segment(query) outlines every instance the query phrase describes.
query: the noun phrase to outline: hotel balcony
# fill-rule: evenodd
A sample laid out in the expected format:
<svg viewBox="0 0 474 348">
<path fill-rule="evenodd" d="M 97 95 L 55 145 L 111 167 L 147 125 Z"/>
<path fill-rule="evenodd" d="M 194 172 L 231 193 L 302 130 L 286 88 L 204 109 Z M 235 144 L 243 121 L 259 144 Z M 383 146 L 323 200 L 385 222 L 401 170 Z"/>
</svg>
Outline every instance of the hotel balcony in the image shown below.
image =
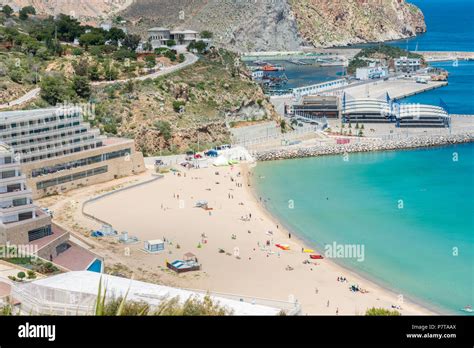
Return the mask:
<svg viewBox="0 0 474 348">
<path fill-rule="evenodd" d="M 3 136 L 11 135 L 13 133 L 20 133 L 23 131 L 33 131 L 41 129 L 47 127 L 51 128 L 56 126 L 70 124 L 70 123 L 80 121 L 78 122 L 83 123 L 82 118 L 78 118 L 80 119 L 66 119 L 38 125 L 18 126 L 13 128 L 9 128 L 2 130 L 0 130 L 0 137 L 1 135 L 4 140 Z M 56 130 L 58 129 L 54 129 L 52 130 Z M 36 134 L 40 134 L 42 133 L 38 133 Z"/>
<path fill-rule="evenodd" d="M 40 146 L 47 146 L 53 144 L 61 144 L 62 146 L 62 142 L 68 142 L 69 144 L 73 144 L 74 142 L 72 143 L 68 141 L 78 139 L 80 139 L 80 141 L 75 143 L 81 143 L 85 141 L 91 140 L 96 138 L 96 135 L 85 132 L 85 133 L 80 134 L 76 134 L 69 136 L 44 142 L 37 142 L 26 145 L 19 146 L 15 146 L 15 152 L 19 152 L 23 153 L 22 151 L 25 149 L 29 149 L 34 148 Z M 46 150 L 48 149 L 42 149 L 44 150 L 42 151 Z"/>
<path fill-rule="evenodd" d="M 24 136 L 6 137 L 1 138 L 1 140 L 8 143 L 14 140 L 18 140 L 22 141 L 41 138 L 48 136 L 57 136 L 61 137 L 64 132 L 77 131 L 75 130 L 86 129 L 85 133 L 89 132 L 96 131 L 95 129 L 90 129 L 90 125 L 84 121 L 79 124 L 74 126 L 59 129 L 51 130 L 46 132 L 33 134 Z"/>
<path fill-rule="evenodd" d="M 21 183 L 26 181 L 26 175 L 24 174 L 19 174 L 21 175 L 5 178 L 0 178 L 0 186 L 9 185 L 7 184 Z"/>
<path fill-rule="evenodd" d="M 14 199 L 12 198 L 21 197 L 27 197 L 32 198 L 32 190 L 28 188 L 24 189 L 20 189 L 8 192 L 0 192 L 0 199 L 9 198 Z"/>
<path fill-rule="evenodd" d="M 96 144 L 98 142 L 105 139 L 107 137 L 103 136 L 99 136 L 92 140 L 84 142 L 73 144 L 70 146 L 65 146 L 55 147 L 47 150 L 35 151 L 24 154 L 22 160 L 30 158 L 36 156 L 38 156 L 50 154 L 54 154 L 61 151 L 63 152 L 69 150 L 79 147 L 83 148 L 86 145 Z M 64 154 L 56 155 L 53 156 L 49 158 L 52 158 L 59 157 L 68 155 L 73 153 L 68 153 L 66 154 L 62 153 Z M 80 150 L 83 151 L 83 149 Z"/>
<path fill-rule="evenodd" d="M 30 211 L 33 213 L 33 217 L 22 220 L 12 221 L 8 222 L 3 222 L 3 218 L 7 216 L 6 215 L 2 215 L 0 210 L 0 225 L 2 224 L 9 227 L 12 227 L 20 225 L 33 219 L 41 219 L 46 221 L 50 220 L 50 216 L 46 213 L 34 205 L 31 206 L 34 208 L 29 211 L 25 211 L 27 212 L 31 212 Z"/>
</svg>

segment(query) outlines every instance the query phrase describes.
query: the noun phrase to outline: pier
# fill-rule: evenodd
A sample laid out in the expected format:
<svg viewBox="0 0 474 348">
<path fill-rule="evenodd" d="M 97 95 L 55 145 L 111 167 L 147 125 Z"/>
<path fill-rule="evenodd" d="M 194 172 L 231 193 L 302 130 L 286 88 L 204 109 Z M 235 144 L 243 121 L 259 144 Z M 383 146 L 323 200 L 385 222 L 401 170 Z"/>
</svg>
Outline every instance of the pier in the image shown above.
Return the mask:
<svg viewBox="0 0 474 348">
<path fill-rule="evenodd" d="M 474 60 L 474 52 L 467 52 L 459 51 L 455 52 L 451 51 L 413 51 L 413 53 L 421 54 L 424 58 L 426 62 L 440 62 L 444 61 L 465 60 Z"/>
<path fill-rule="evenodd" d="M 362 98 L 371 97 L 375 98 L 384 97 L 388 93 L 392 99 L 400 99 L 445 86 L 449 83 L 445 81 L 430 81 L 425 84 L 418 83 L 414 80 L 408 79 L 393 79 L 393 80 L 370 82 L 372 83 L 361 84 L 351 87 L 350 85 L 343 90 L 352 97 L 357 98 Z"/>
</svg>

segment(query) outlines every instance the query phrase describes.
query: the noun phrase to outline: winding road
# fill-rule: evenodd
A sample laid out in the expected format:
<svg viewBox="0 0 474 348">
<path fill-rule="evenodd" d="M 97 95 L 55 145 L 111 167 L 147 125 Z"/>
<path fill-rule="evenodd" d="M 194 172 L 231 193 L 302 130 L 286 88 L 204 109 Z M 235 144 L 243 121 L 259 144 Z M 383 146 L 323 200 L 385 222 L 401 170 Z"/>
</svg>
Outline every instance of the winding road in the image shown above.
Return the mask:
<svg viewBox="0 0 474 348">
<path fill-rule="evenodd" d="M 180 70 L 197 62 L 199 58 L 195 55 L 186 51 L 185 56 L 185 61 L 176 65 L 164 68 L 154 73 L 132 78 L 119 80 L 105 81 L 101 81 L 90 83 L 93 85 L 101 85 L 119 83 L 124 83 L 128 81 L 142 81 L 148 79 L 152 79 L 172 73 Z M 36 98 L 42 90 L 38 87 L 18 98 L 14 100 L 4 104 L 0 104 L 0 109 L 4 109 L 23 104 L 31 100 Z"/>
</svg>

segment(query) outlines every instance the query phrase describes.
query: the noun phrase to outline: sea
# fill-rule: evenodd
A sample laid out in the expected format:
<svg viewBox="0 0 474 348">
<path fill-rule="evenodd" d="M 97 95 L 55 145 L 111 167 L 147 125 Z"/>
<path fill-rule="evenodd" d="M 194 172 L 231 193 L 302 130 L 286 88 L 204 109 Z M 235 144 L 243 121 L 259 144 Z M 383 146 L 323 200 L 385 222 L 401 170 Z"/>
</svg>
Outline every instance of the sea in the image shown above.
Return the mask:
<svg viewBox="0 0 474 348">
<path fill-rule="evenodd" d="M 265 202 L 266 208 L 284 225 L 306 241 L 308 245 L 324 253 L 326 245 L 339 245 L 364 251 L 363 260 L 359 257 L 337 258 L 333 260 L 394 291 L 403 299 L 410 299 L 440 313 L 465 314 L 460 308 L 474 304 L 473 276 L 474 272 L 474 144 L 464 144 L 437 148 L 353 154 L 348 157 L 336 156 L 264 162 L 259 163 L 254 170 L 253 183 L 257 193 Z"/>
<path fill-rule="evenodd" d="M 265 199 L 267 209 L 282 223 L 322 253 L 327 244 L 364 246 L 364 258 L 362 262 L 354 258 L 334 258 L 333 260 L 396 292 L 403 299 L 410 299 L 441 313 L 452 314 L 468 314 L 460 309 L 474 303 L 474 144 L 459 144 L 450 146 L 422 149 L 353 154 L 346 158 L 334 156 L 266 162 L 259 163 L 254 170 L 254 187 L 258 195 Z M 429 32 L 412 39 L 388 43 L 412 50 L 429 51 L 474 51 L 474 26 L 471 18 L 474 12 L 474 0 L 410 0 L 424 11 Z M 442 99 L 452 114 L 474 114 L 474 62 L 459 61 L 457 65 L 452 62 L 432 63 L 449 71 L 449 86 L 406 98 L 403 102 L 417 102 L 438 105 Z"/>
</svg>

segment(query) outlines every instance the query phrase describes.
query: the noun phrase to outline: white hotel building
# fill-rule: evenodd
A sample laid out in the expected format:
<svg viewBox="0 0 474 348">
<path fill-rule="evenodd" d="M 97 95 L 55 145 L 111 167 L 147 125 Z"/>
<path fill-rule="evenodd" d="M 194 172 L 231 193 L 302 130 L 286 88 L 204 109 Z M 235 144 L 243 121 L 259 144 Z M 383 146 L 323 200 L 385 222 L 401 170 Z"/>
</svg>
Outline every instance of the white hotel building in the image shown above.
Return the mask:
<svg viewBox="0 0 474 348">
<path fill-rule="evenodd" d="M 99 130 L 91 128 L 89 124 L 83 120 L 83 110 L 78 107 L 67 107 L 19 111 L 0 112 L 0 141 L 12 147 L 19 160 L 28 185 L 32 190 L 33 198 L 60 193 L 78 187 L 106 181 L 123 176 L 144 171 L 143 157 L 140 152 L 135 151 L 134 141 L 130 139 L 109 138 L 100 134 Z"/>
</svg>

